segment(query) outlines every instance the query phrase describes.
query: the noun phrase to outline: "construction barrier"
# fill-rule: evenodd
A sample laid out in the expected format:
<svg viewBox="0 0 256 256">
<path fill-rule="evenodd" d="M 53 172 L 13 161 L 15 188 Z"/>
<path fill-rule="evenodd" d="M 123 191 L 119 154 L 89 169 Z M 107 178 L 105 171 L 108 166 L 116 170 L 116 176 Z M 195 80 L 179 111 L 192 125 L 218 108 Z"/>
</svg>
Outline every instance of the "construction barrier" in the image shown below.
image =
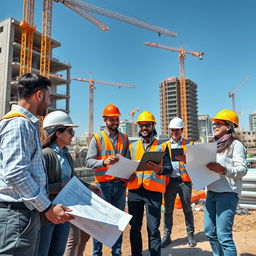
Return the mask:
<svg viewBox="0 0 256 256">
<path fill-rule="evenodd" d="M 252 209 L 256 210 L 256 168 L 249 168 L 247 174 L 243 177 L 242 182 L 242 191 L 241 196 L 239 200 L 239 207 L 241 208 Z"/>
<path fill-rule="evenodd" d="M 192 188 L 191 203 L 193 203 L 197 202 L 201 199 L 205 199 L 206 198 L 206 194 L 205 190 L 196 191 L 193 189 Z M 176 196 L 174 207 L 177 209 L 182 209 L 182 206 L 181 201 L 179 195 L 177 195 L 177 198 Z M 164 197 L 163 200 L 162 204 L 164 207 Z"/>
</svg>

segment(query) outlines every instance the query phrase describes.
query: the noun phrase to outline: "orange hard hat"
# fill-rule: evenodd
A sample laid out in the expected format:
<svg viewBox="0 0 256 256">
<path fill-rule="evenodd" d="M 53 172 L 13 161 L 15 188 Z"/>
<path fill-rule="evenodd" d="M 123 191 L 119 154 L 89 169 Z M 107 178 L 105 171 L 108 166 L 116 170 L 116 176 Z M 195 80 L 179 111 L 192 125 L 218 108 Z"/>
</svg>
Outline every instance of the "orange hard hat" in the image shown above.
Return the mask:
<svg viewBox="0 0 256 256">
<path fill-rule="evenodd" d="M 211 121 L 216 121 L 221 120 L 230 122 L 234 124 L 236 128 L 237 126 L 238 128 L 239 120 L 238 115 L 236 114 L 237 113 L 231 110 L 225 109 L 220 111 L 219 111 L 214 118 L 210 118 Z"/>
<path fill-rule="evenodd" d="M 117 106 L 113 105 L 114 104 L 110 104 L 108 105 L 104 108 L 102 116 L 105 117 L 109 117 L 120 116 L 121 114 Z"/>
</svg>

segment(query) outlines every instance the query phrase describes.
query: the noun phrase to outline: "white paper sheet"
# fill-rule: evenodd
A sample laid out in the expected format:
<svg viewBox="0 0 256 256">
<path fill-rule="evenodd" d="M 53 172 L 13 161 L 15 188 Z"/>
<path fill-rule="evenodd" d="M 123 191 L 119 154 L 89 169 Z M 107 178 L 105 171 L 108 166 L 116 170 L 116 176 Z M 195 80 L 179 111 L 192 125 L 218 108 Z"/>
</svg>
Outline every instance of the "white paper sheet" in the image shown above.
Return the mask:
<svg viewBox="0 0 256 256">
<path fill-rule="evenodd" d="M 116 155 L 119 159 L 119 161 L 112 165 L 111 165 L 109 169 L 107 170 L 106 175 L 109 175 L 120 178 L 129 179 L 129 178 L 136 170 L 139 164 L 139 162 L 128 159 L 120 155 Z"/>
<path fill-rule="evenodd" d="M 60 192 L 56 198 L 54 199 L 53 204 L 62 204 L 69 207 L 73 210 L 70 214 L 74 215 L 76 219 L 69 221 L 75 225 L 79 228 L 92 236 L 107 246 L 111 248 L 115 243 L 129 222 L 132 216 L 118 209 L 107 202 L 90 191 L 77 177 L 73 177 Z"/>
<path fill-rule="evenodd" d="M 202 189 L 206 186 L 219 179 L 220 178 L 219 174 L 209 170 L 206 166 L 209 162 L 216 162 L 217 148 L 217 147 L 216 143 L 207 143 L 203 144 L 187 145 L 186 156 L 186 168 L 189 175 L 196 190 L 198 191 Z"/>
</svg>

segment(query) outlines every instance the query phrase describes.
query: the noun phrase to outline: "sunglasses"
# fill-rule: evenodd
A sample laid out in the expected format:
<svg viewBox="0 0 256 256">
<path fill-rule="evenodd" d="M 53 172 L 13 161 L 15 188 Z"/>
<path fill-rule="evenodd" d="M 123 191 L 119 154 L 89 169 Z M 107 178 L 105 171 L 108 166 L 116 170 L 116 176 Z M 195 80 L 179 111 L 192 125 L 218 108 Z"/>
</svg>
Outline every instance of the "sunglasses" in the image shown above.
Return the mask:
<svg viewBox="0 0 256 256">
<path fill-rule="evenodd" d="M 139 128 L 143 128 L 144 127 L 149 128 L 153 125 L 150 123 L 146 123 L 144 124 L 138 124 L 139 126 Z"/>
<path fill-rule="evenodd" d="M 217 126 L 218 128 L 218 126 L 227 125 L 226 123 L 222 122 L 213 122 L 212 124 L 213 126 Z"/>
<path fill-rule="evenodd" d="M 75 134 L 75 132 L 73 128 L 69 129 L 65 129 L 65 132 L 66 130 L 69 134 L 74 136 Z"/>
</svg>

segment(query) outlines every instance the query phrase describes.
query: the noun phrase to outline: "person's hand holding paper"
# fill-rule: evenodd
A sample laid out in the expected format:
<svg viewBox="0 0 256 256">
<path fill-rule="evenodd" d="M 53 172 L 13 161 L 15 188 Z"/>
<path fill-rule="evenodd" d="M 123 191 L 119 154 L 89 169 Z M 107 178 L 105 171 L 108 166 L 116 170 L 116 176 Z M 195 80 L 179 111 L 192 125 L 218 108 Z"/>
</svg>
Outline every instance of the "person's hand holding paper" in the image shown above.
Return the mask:
<svg viewBox="0 0 256 256">
<path fill-rule="evenodd" d="M 103 163 L 105 166 L 110 165 L 112 165 L 116 163 L 119 159 L 117 156 L 110 156 L 106 159 L 104 159 Z"/>
</svg>

